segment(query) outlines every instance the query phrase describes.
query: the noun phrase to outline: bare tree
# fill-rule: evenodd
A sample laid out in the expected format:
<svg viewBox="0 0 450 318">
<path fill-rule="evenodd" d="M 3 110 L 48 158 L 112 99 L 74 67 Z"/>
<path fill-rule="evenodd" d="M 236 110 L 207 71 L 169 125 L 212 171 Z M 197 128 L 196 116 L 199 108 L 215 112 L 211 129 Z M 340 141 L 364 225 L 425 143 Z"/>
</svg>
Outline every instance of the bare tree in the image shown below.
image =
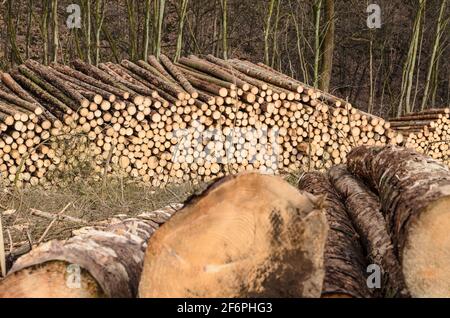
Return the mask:
<svg viewBox="0 0 450 318">
<path fill-rule="evenodd" d="M 335 15 L 334 0 L 325 0 L 325 18 L 327 23 L 321 51 L 322 51 L 322 58 L 320 68 L 320 81 L 319 88 L 324 91 L 328 93 L 331 79 L 333 62 L 334 52 L 334 44 L 335 22 Z"/>
<path fill-rule="evenodd" d="M 58 14 L 58 0 L 52 0 L 51 4 L 52 14 L 52 62 L 57 62 L 58 57 L 59 43 L 59 35 Z"/>
<path fill-rule="evenodd" d="M 269 40 L 271 25 L 271 17 L 272 19 L 274 5 L 276 0 L 270 0 L 267 16 L 266 21 L 264 32 L 264 63 L 268 66 L 270 62 L 269 55 Z"/>
<path fill-rule="evenodd" d="M 144 29 L 144 33 L 143 50 L 142 57 L 144 60 L 147 59 L 149 50 L 150 38 L 150 27 L 151 17 L 150 19 L 151 13 L 151 0 L 145 0 L 145 14 Z"/>
<path fill-rule="evenodd" d="M 11 49 L 12 57 L 12 62 L 23 63 L 23 61 L 19 50 L 16 41 L 16 32 L 13 21 L 13 17 L 16 15 L 13 12 L 13 2 L 12 0 L 8 0 L 7 3 L 7 12 L 6 16 L 7 24 L 7 31 L 9 35 L 9 40 Z"/>
<path fill-rule="evenodd" d="M 188 4 L 189 0 L 181 0 L 181 4 L 178 16 L 179 16 L 179 20 L 177 38 L 176 50 L 174 59 L 175 63 L 180 58 L 182 49 L 183 39 L 183 34 L 184 24 L 186 16 Z"/>
<path fill-rule="evenodd" d="M 430 58 L 423 96 L 421 106 L 421 110 L 425 109 L 429 100 L 430 87 L 435 91 L 436 82 L 433 80 L 437 78 L 437 74 L 439 70 L 438 66 L 438 56 L 442 38 L 450 18 L 444 19 L 444 15 L 447 3 L 447 0 L 442 0 L 439 12 L 439 16 L 436 23 L 436 28 L 434 42 L 432 50 L 432 54 Z M 433 85 L 433 87 L 430 86 Z"/>
<path fill-rule="evenodd" d="M 227 4 L 227 0 L 222 0 L 222 43 L 223 55 L 223 59 L 228 59 L 228 36 L 227 32 L 228 28 L 227 23 L 227 17 L 228 13 Z"/>
<path fill-rule="evenodd" d="M 96 40 L 95 47 L 95 65 L 98 65 L 100 61 L 101 35 L 102 27 L 104 22 L 105 14 L 105 1 L 103 0 L 96 0 L 95 21 L 95 42 Z"/>
</svg>

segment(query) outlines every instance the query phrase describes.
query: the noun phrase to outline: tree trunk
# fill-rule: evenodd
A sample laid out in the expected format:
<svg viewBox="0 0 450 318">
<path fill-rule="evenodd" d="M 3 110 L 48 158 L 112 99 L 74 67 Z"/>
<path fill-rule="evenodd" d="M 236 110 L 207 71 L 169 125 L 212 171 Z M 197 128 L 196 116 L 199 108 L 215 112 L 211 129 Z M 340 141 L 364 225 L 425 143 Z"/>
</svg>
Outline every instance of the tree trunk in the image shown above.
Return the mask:
<svg viewBox="0 0 450 318">
<path fill-rule="evenodd" d="M 139 287 L 139 297 L 316 297 L 320 296 L 323 278 L 322 258 L 327 229 L 326 221 L 320 203 L 313 195 L 303 194 L 280 178 L 266 175 L 250 174 L 243 174 L 225 178 L 215 183 L 199 196 L 192 198 L 183 209 L 159 230 L 152 239 L 147 249 L 142 276 Z"/>
<path fill-rule="evenodd" d="M 144 31 L 144 35 L 143 48 L 142 59 L 146 60 L 149 54 L 150 34 L 150 26 L 151 6 L 151 0 L 146 0 L 145 3 L 145 12 Z M 156 1 L 158 0 L 153 0 Z"/>
<path fill-rule="evenodd" d="M 48 298 L 96 298 L 100 297 L 117 298 L 131 298 L 137 296 L 137 290 L 142 269 L 145 249 L 148 241 L 158 227 L 159 222 L 165 223 L 158 217 L 158 223 L 153 220 L 159 215 L 165 220 L 178 210 L 181 206 L 175 204 L 175 208 L 169 207 L 150 213 L 145 213 L 137 217 L 123 220 L 112 219 L 99 226 L 85 228 L 75 231 L 77 235 L 65 241 L 52 240 L 39 246 L 17 260 L 5 279 L 0 282 L 0 297 L 15 298 L 43 297 Z"/>
<path fill-rule="evenodd" d="M 444 33 L 445 26 L 444 19 L 444 15 L 446 7 L 447 0 L 443 0 L 440 7 L 439 16 L 436 25 L 435 37 L 432 52 L 430 59 L 425 86 L 421 107 L 422 112 L 426 108 L 429 98 L 430 89 L 430 85 L 432 82 L 434 76 L 434 72 L 438 72 L 438 68 L 436 67 L 437 61 L 438 51 L 441 45 L 441 39 Z"/>
<path fill-rule="evenodd" d="M 311 172 L 303 175 L 298 186 L 301 190 L 309 192 L 317 196 L 322 196 L 325 201 L 327 220 L 330 228 L 327 239 L 324 258 L 325 272 L 324 284 L 322 291 L 322 297 L 335 297 L 339 298 L 356 297 L 371 297 L 372 293 L 367 286 L 365 275 L 367 264 L 360 241 L 343 203 L 326 176 L 318 172 Z"/>
<path fill-rule="evenodd" d="M 51 4 L 52 12 L 52 62 L 57 62 L 58 56 L 59 44 L 59 40 L 58 19 L 58 0 L 52 0 Z"/>
<path fill-rule="evenodd" d="M 276 0 L 270 0 L 267 16 L 265 28 L 264 33 L 264 63 L 268 66 L 270 62 L 269 51 L 269 40 L 271 25 L 271 20 L 273 13 L 273 8 Z"/>
<path fill-rule="evenodd" d="M 189 0 L 181 0 L 181 6 L 179 16 L 179 20 L 177 38 L 176 50 L 174 58 L 174 62 L 177 62 L 181 55 L 182 51 L 183 39 L 184 23 L 187 11 L 188 4 Z"/>
<path fill-rule="evenodd" d="M 29 52 L 31 37 L 31 31 L 33 16 L 33 9 L 34 7 L 33 0 L 29 0 L 28 3 L 28 14 L 27 21 L 26 40 L 26 59 L 30 58 L 29 57 Z"/>
<path fill-rule="evenodd" d="M 325 16 L 327 25 L 326 30 L 323 41 L 322 56 L 320 77 L 320 81 L 319 88 L 327 93 L 329 91 L 330 83 L 332 72 L 334 49 L 335 18 L 334 0 L 325 0 Z"/>
<path fill-rule="evenodd" d="M 164 18 L 165 6 L 165 0 L 157 0 L 158 2 L 158 15 L 157 26 L 156 43 L 155 52 L 154 52 L 157 59 L 159 59 L 160 53 L 161 55 L 162 35 L 162 30 L 163 32 L 162 26 Z"/>
<path fill-rule="evenodd" d="M 222 2 L 222 43 L 223 55 L 223 59 L 226 60 L 228 59 L 228 46 L 227 42 L 228 40 L 228 36 L 227 29 L 228 31 L 227 20 L 227 14 L 228 16 L 227 7 L 227 1 L 229 0 L 221 0 Z"/>
<path fill-rule="evenodd" d="M 96 42 L 95 63 L 97 67 L 100 62 L 100 57 L 101 37 L 100 39 L 103 24 L 105 15 L 105 4 L 104 0 L 96 0 L 96 7 L 95 18 L 96 28 L 95 33 L 96 39 L 95 37 Z"/>
<path fill-rule="evenodd" d="M 7 10 L 8 14 L 6 15 L 7 23 L 7 29 L 9 36 L 10 44 L 12 52 L 12 55 L 14 59 L 15 60 L 11 62 L 17 62 L 18 64 L 22 64 L 23 60 L 20 54 L 20 52 L 17 46 L 16 37 L 16 29 L 13 22 L 13 17 L 17 16 L 13 13 L 13 2 L 12 0 L 8 0 L 7 5 Z"/>
<path fill-rule="evenodd" d="M 91 52 L 91 26 L 92 28 L 91 19 L 91 0 L 85 0 L 86 3 L 85 8 L 86 6 L 86 11 L 85 15 L 86 19 L 86 29 L 85 33 L 86 43 L 86 62 L 90 64 L 92 63 Z"/>
<path fill-rule="evenodd" d="M 378 193 L 398 257 L 400 261 L 407 286 L 413 297 L 450 297 L 450 291 L 450 259 L 448 253 L 450 249 L 450 238 L 448 231 L 450 224 L 450 172 L 449 168 L 428 157 L 417 153 L 411 150 L 394 146 L 376 147 L 371 148 L 362 146 L 354 149 L 348 154 L 348 167 L 351 172 L 364 180 Z"/>
<path fill-rule="evenodd" d="M 319 73 L 321 53 L 321 28 L 320 19 L 322 3 L 322 0 L 315 0 L 313 7 L 315 28 L 314 29 L 314 87 L 317 88 L 319 87 L 320 74 Z"/>
</svg>

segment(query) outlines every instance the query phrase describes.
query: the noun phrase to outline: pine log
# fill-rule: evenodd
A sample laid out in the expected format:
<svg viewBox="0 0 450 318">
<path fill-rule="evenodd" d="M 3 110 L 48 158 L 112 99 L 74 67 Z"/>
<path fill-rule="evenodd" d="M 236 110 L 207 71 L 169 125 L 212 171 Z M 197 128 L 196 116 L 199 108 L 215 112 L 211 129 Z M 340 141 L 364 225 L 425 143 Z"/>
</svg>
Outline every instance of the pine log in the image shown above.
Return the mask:
<svg viewBox="0 0 450 318">
<path fill-rule="evenodd" d="M 147 80 L 152 84 L 164 90 L 178 99 L 182 101 L 185 97 L 185 93 L 180 90 L 172 84 L 157 77 L 153 74 L 147 70 L 127 60 L 123 60 L 121 63 L 122 66 L 126 68 Z"/>
<path fill-rule="evenodd" d="M 146 253 L 143 271 L 139 287 L 140 298 L 151 297 L 319 297 L 323 278 L 322 258 L 327 229 L 323 211 L 316 197 L 307 194 L 303 194 L 278 177 L 253 174 L 244 174 L 227 177 L 215 183 L 199 196 L 192 198 L 184 209 L 180 211 L 156 233 L 150 242 Z"/>
<path fill-rule="evenodd" d="M 36 115 L 40 115 L 43 113 L 43 109 L 39 104 L 31 103 L 16 96 L 11 94 L 9 94 L 1 90 L 0 91 L 0 98 L 1 98 L 8 102 L 16 105 L 28 111 L 35 113 Z"/>
<path fill-rule="evenodd" d="M 51 95 L 55 97 L 68 106 L 72 109 L 76 109 L 80 106 L 76 102 L 66 95 L 60 90 L 47 81 L 40 77 L 34 72 L 30 69 L 24 65 L 19 65 L 18 69 L 21 74 L 33 82 Z"/>
<path fill-rule="evenodd" d="M 83 228 L 75 231 L 75 236 L 65 241 L 53 240 L 38 246 L 17 260 L 4 280 L 0 281 L 0 298 L 35 298 L 97 298 L 101 297 L 116 298 L 131 298 L 137 296 L 137 290 L 142 269 L 145 250 L 149 239 L 160 225 L 153 220 L 158 217 L 163 224 L 181 205 L 174 205 L 149 213 L 145 213 L 135 218 L 118 219 L 114 218 L 92 227 Z M 74 286 L 79 276 L 79 286 Z M 80 268 L 79 275 L 73 269 Z"/>
<path fill-rule="evenodd" d="M 115 87 L 104 83 L 81 72 L 74 70 L 67 66 L 53 63 L 51 67 L 57 71 L 56 73 L 59 77 L 86 89 L 96 93 L 102 96 L 102 97 L 110 102 L 114 102 L 117 96 L 124 98 L 127 96 L 127 92 L 126 92 Z"/>
<path fill-rule="evenodd" d="M 250 87 L 249 84 L 243 81 L 239 78 L 231 74 L 220 67 L 214 64 L 207 61 L 202 60 L 193 55 L 188 58 L 183 57 L 179 59 L 179 63 L 203 72 L 210 75 L 221 79 L 228 82 L 233 83 L 245 91 L 249 90 Z"/>
<path fill-rule="evenodd" d="M 150 55 L 147 60 L 149 65 L 151 66 L 165 77 L 166 77 L 167 80 L 176 83 L 178 83 L 175 77 L 167 71 L 154 55 Z M 162 55 L 162 53 L 160 56 L 160 60 Z"/>
<path fill-rule="evenodd" d="M 348 156 L 348 167 L 351 172 L 361 178 L 378 193 L 399 260 L 401 264 L 406 284 L 413 297 L 450 297 L 450 255 L 450 237 L 447 232 L 450 227 L 450 168 L 437 161 L 411 150 L 394 146 L 376 147 L 368 147 L 362 146 L 352 150 Z"/>
<path fill-rule="evenodd" d="M 113 86 L 119 89 L 125 93 L 115 95 L 121 96 L 126 99 L 133 95 L 137 95 L 137 93 L 132 91 L 127 87 L 120 83 L 116 79 L 100 69 L 92 65 L 90 65 L 78 59 L 73 62 L 75 68 L 85 74 L 95 78 L 111 86 Z"/>
<path fill-rule="evenodd" d="M 233 67 L 242 72 L 250 76 L 271 84 L 277 86 L 284 88 L 288 90 L 300 93 L 303 92 L 303 86 L 298 84 L 291 80 L 284 79 L 274 75 L 273 73 L 271 74 L 263 69 L 259 68 L 259 69 L 254 68 L 239 61 L 233 60 L 229 60 Z"/>
<path fill-rule="evenodd" d="M 45 79 L 50 82 L 59 89 L 65 94 L 73 99 L 82 107 L 86 107 L 89 105 L 89 101 L 83 96 L 75 90 L 69 86 L 66 82 L 55 75 L 54 71 L 50 68 L 42 65 L 35 61 L 31 60 L 27 60 L 25 64 L 27 66 L 38 74 Z M 79 108 L 76 108 L 75 111 Z"/>
<path fill-rule="evenodd" d="M 12 78 L 10 74 L 6 73 L 1 73 L 1 81 L 12 91 L 18 96 L 23 99 L 31 103 L 39 104 L 38 103 L 26 90 L 25 90 Z"/>
<path fill-rule="evenodd" d="M 206 56 L 206 59 L 211 62 L 228 70 L 232 75 L 237 77 L 246 82 L 264 91 L 267 89 L 267 83 L 264 82 L 249 76 L 243 73 L 232 67 L 233 66 L 226 61 L 225 61 L 210 54 Z M 258 92 L 259 91 L 254 91 L 251 93 L 257 94 Z"/>
<path fill-rule="evenodd" d="M 46 101 L 56 108 L 61 111 L 66 112 L 71 108 L 65 104 L 55 97 L 53 96 L 29 79 L 17 72 L 13 72 L 12 75 L 20 84 L 26 88 L 36 96 L 40 99 Z M 52 111 L 52 109 L 49 110 Z"/>
<path fill-rule="evenodd" d="M 357 233 L 351 221 L 343 203 L 326 176 L 319 172 L 310 172 L 304 174 L 301 178 L 299 184 L 299 188 L 312 194 L 318 196 L 325 196 L 325 202 L 327 219 L 330 229 L 327 239 L 324 258 L 325 274 L 322 297 L 340 298 L 355 297 L 372 297 L 372 291 L 368 288 L 366 283 L 365 272 L 368 265 Z"/>
<path fill-rule="evenodd" d="M 364 183 L 348 172 L 346 166 L 342 165 L 338 165 L 331 168 L 328 172 L 331 182 L 341 197 L 351 219 L 369 256 L 371 263 L 381 267 L 383 276 L 382 279 L 382 295 L 386 297 L 409 297 L 398 260 L 394 252 L 392 242 L 381 209 L 381 204 L 378 197 L 364 185 Z"/>
<path fill-rule="evenodd" d="M 185 77 L 182 72 L 178 69 L 176 65 L 174 65 L 168 57 L 163 54 L 160 55 L 160 60 L 173 76 L 193 98 L 197 98 L 198 97 L 198 93 Z"/>
</svg>

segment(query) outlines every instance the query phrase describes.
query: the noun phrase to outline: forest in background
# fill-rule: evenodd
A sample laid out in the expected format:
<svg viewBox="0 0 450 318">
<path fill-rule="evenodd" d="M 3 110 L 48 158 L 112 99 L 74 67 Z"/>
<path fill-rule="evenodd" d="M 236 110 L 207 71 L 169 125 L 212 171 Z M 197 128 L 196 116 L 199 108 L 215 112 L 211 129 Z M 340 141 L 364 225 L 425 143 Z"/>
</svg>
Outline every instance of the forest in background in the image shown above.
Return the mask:
<svg viewBox="0 0 450 318">
<path fill-rule="evenodd" d="M 1 43 L 0 52 L 0 68 L 6 70 L 30 58 L 46 63 L 57 61 L 66 64 L 77 57 L 93 64 L 108 61 L 118 62 L 123 59 L 138 60 L 150 54 L 158 55 L 162 52 L 176 59 L 180 56 L 192 54 L 212 54 L 224 58 L 239 58 L 257 62 L 261 61 L 297 79 L 348 100 L 358 108 L 385 117 L 389 117 L 423 109 L 450 105 L 449 5 L 447 0 L 379 0 L 375 2 L 381 9 L 381 27 L 372 29 L 367 26 L 369 1 L 359 0 L 335 1 L 331 0 L 136 0 L 2 0 L 0 10 Z M 72 4 L 80 6 L 80 28 L 67 28 L 67 22 L 73 12 L 67 9 Z"/>
</svg>

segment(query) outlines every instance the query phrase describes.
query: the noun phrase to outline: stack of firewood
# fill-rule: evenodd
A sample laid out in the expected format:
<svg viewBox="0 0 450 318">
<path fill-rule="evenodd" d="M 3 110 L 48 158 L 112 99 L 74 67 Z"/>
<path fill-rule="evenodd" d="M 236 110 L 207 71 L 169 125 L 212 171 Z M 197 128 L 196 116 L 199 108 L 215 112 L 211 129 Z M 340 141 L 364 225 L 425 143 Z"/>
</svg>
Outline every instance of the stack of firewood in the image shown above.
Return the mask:
<svg viewBox="0 0 450 318">
<path fill-rule="evenodd" d="M 414 113 L 410 113 L 398 118 L 392 118 L 390 121 L 392 128 L 405 136 L 404 141 L 404 145 L 417 151 L 428 155 L 435 159 L 439 159 L 450 166 L 450 108 L 438 108 L 436 109 L 430 109 L 420 112 Z"/>
<path fill-rule="evenodd" d="M 295 171 L 305 166 L 309 169 L 324 170 L 335 164 L 345 163 L 347 154 L 353 146 L 364 145 L 401 144 L 403 136 L 390 129 L 390 124 L 381 118 L 359 111 L 347 102 L 303 84 L 262 64 L 255 64 L 241 60 L 223 60 L 209 55 L 203 58 L 192 56 L 182 58 L 175 65 L 163 54 L 159 61 L 153 56 L 136 62 L 125 60 L 119 64 L 105 63 L 97 67 L 77 60 L 72 63 L 73 67 L 55 64 L 46 66 L 30 60 L 8 74 L 2 73 L 0 91 L 0 171 L 5 183 L 43 185 L 81 177 L 101 178 L 109 174 L 121 173 L 154 185 L 212 178 L 245 170 L 269 172 Z"/>
</svg>

